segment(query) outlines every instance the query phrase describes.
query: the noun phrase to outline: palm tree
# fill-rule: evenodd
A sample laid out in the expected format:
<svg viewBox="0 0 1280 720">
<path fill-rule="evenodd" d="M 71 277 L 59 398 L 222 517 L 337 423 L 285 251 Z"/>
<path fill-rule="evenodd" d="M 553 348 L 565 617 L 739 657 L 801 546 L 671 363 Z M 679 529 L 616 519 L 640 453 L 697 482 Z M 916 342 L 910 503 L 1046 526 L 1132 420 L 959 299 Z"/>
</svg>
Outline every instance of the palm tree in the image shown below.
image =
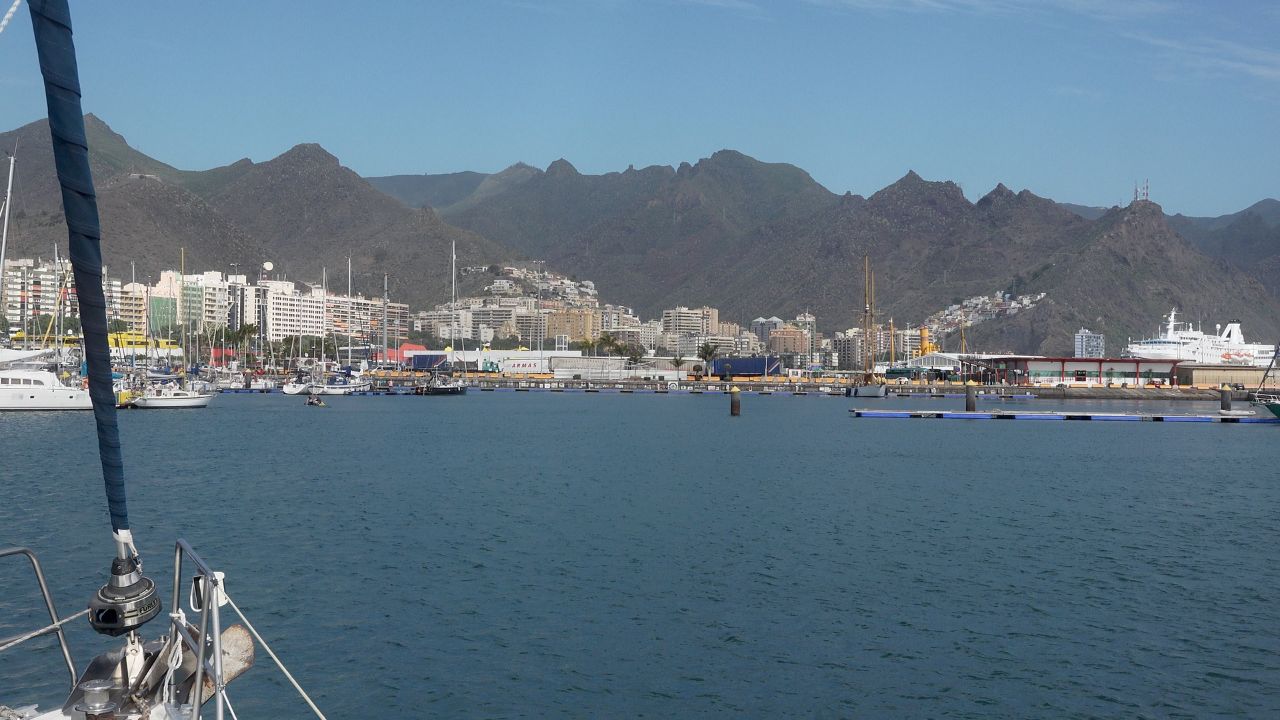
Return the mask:
<svg viewBox="0 0 1280 720">
<path fill-rule="evenodd" d="M 671 362 L 675 370 L 679 372 L 682 366 L 688 361 L 678 353 L 672 357 Z M 679 376 L 676 378 L 679 379 Z"/>
<path fill-rule="evenodd" d="M 704 363 L 706 374 L 711 374 L 713 368 L 712 363 L 718 353 L 717 347 L 708 342 L 704 342 L 698 349 L 698 356 Z"/>
<path fill-rule="evenodd" d="M 606 331 L 600 335 L 598 342 L 602 350 L 606 354 L 611 354 L 620 353 L 624 348 L 615 334 Z"/>
</svg>

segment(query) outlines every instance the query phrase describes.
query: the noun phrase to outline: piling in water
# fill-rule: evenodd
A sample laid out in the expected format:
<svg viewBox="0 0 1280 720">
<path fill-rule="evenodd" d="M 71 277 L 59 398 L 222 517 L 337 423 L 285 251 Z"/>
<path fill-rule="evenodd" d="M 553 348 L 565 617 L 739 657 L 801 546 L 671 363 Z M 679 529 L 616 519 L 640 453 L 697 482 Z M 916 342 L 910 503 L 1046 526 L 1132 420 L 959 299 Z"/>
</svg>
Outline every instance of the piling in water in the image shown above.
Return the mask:
<svg viewBox="0 0 1280 720">
<path fill-rule="evenodd" d="M 735 385 L 730 392 L 731 401 L 730 412 L 731 416 L 739 416 L 741 412 L 741 392 Z"/>
<path fill-rule="evenodd" d="M 965 397 L 965 412 L 976 412 L 976 388 L 973 386 L 966 386 Z"/>
</svg>

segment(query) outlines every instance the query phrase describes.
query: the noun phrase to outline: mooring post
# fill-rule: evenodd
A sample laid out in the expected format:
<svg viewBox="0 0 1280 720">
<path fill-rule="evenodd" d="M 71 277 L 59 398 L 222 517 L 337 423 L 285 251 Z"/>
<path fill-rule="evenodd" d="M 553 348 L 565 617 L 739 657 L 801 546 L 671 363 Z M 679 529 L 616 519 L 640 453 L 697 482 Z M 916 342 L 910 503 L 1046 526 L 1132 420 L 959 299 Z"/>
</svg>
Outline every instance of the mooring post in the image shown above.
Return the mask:
<svg viewBox="0 0 1280 720">
<path fill-rule="evenodd" d="M 965 392 L 965 412 L 976 412 L 976 389 L 974 386 L 968 385 Z"/>
<path fill-rule="evenodd" d="M 739 387 L 733 386 L 730 391 L 731 401 L 730 412 L 731 416 L 739 416 L 741 412 L 741 402 L 740 397 L 741 393 Z"/>
<path fill-rule="evenodd" d="M 1225 387 L 1220 389 L 1220 407 L 1222 411 L 1232 411 L 1232 393 L 1231 389 Z"/>
</svg>

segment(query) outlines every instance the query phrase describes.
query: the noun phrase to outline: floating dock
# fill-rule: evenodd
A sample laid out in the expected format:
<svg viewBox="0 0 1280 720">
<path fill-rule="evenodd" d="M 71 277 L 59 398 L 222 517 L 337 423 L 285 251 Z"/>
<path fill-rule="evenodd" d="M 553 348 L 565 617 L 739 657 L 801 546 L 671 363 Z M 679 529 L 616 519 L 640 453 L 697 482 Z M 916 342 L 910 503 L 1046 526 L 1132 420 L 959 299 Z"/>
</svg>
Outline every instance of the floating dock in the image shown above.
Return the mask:
<svg viewBox="0 0 1280 720">
<path fill-rule="evenodd" d="M 851 416 L 857 418 L 875 418 L 989 420 L 1074 421 L 1184 422 L 1203 423 L 1261 424 L 1280 424 L 1280 418 L 1269 415 L 1220 415 L 1152 414 L 1097 412 L 991 411 L 906 410 L 850 409 Z"/>
</svg>

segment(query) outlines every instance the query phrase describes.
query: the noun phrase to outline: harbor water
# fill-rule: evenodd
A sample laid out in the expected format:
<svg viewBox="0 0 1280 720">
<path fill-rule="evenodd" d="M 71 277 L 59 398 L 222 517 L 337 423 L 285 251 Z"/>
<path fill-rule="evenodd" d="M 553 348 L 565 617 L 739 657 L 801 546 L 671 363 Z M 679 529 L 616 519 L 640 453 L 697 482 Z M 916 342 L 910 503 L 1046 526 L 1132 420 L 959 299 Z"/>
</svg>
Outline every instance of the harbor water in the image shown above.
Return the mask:
<svg viewBox="0 0 1280 720">
<path fill-rule="evenodd" d="M 174 538 L 183 537 L 227 578 L 227 590 L 330 717 L 1280 717 L 1280 482 L 1274 464 L 1280 426 L 1215 424 L 952 422 L 851 419 L 850 406 L 961 409 L 964 401 L 744 395 L 738 418 L 723 395 L 474 392 L 466 397 L 333 397 L 323 409 L 280 395 L 223 395 L 206 410 L 125 412 L 121 419 L 133 532 L 167 604 Z M 61 613 L 76 612 L 106 576 L 112 550 L 91 413 L 1 414 L 0 545 L 29 545 L 39 554 Z M 68 681 L 52 638 L 0 655 L 0 704 L 58 703 Z M 261 651 L 254 669 L 229 687 L 239 717 L 308 717 L 291 689 Z M 0 638 L 46 624 L 28 567 L 14 558 L 0 563 Z M 1090 403 L 1113 411 L 1216 412 L 1217 403 Z M 79 620 L 68 638 L 79 664 L 109 645 Z M 1058 409 L 1048 401 L 1007 401 L 1031 409 Z"/>
</svg>

